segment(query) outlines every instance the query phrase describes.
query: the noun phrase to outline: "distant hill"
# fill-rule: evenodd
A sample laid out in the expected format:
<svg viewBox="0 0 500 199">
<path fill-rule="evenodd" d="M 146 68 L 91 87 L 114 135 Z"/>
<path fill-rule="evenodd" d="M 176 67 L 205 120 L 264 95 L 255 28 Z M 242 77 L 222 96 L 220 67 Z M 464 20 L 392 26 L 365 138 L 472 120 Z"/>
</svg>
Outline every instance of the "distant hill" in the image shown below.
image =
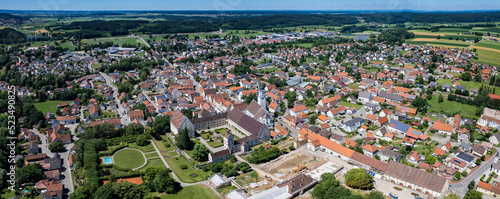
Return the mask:
<svg viewBox="0 0 500 199">
<path fill-rule="evenodd" d="M 0 44 L 7 44 L 22 43 L 26 42 L 26 35 L 20 32 L 10 28 L 6 28 L 4 29 L 0 29 Z"/>
</svg>

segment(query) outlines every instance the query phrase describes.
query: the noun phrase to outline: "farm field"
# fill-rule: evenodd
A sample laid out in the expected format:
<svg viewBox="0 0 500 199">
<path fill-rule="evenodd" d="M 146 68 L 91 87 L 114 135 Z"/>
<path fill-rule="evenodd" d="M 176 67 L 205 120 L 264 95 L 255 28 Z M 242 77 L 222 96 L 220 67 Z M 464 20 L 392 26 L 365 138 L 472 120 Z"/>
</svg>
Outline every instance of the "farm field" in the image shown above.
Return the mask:
<svg viewBox="0 0 500 199">
<path fill-rule="evenodd" d="M 48 113 L 47 112 L 55 113 L 57 110 L 57 105 L 64 101 L 46 101 L 44 102 L 40 102 L 34 103 L 35 108 L 43 113 L 44 115 Z M 72 103 L 72 101 L 67 101 L 68 105 Z"/>
<path fill-rule="evenodd" d="M 500 50 L 500 42 L 486 40 L 482 40 L 482 41 L 478 43 L 471 47 L 475 48 L 479 46 L 480 47 L 490 48 L 493 49 Z"/>
<path fill-rule="evenodd" d="M 161 199 L 181 199 L 194 198 L 213 199 L 217 199 L 218 197 L 210 188 L 205 185 L 199 184 L 200 185 L 196 185 L 184 187 L 178 192 L 174 194 L 161 194 L 157 192 L 153 192 L 148 195 L 152 197 L 157 197 Z"/>
<path fill-rule="evenodd" d="M 406 44 L 407 43 L 411 45 L 426 45 L 441 46 L 455 48 L 463 48 L 467 47 L 471 45 L 471 43 L 458 40 L 441 39 L 425 38 L 413 38 L 415 39 L 406 40 Z"/>
<path fill-rule="evenodd" d="M 126 168 L 132 169 L 137 168 L 143 165 L 146 161 L 143 156 L 142 153 L 134 149 L 122 149 L 114 154 L 113 156 L 114 164 L 121 167 Z"/>
<path fill-rule="evenodd" d="M 142 46 L 144 43 L 138 39 L 125 37 L 118 37 L 112 38 L 112 37 L 110 38 L 102 38 L 88 39 L 84 39 L 80 42 L 82 43 L 89 44 L 99 44 L 99 42 L 103 43 L 108 42 L 112 42 L 115 44 L 120 46 L 124 44 L 138 45 L 140 42 Z"/>
<path fill-rule="evenodd" d="M 481 47 L 474 47 L 478 50 L 476 52 L 478 59 L 477 61 L 480 63 L 490 64 L 491 65 L 500 66 L 500 50 L 493 49 L 489 48 Z"/>
</svg>

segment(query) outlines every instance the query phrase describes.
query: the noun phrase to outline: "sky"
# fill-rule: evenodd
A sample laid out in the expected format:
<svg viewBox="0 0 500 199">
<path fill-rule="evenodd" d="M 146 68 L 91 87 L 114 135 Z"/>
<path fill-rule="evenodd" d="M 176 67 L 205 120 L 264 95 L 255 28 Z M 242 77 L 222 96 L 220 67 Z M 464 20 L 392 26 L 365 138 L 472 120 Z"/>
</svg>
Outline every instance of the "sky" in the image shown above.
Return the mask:
<svg viewBox="0 0 500 199">
<path fill-rule="evenodd" d="M 450 11 L 473 10 L 500 10 L 500 0 L 394 0 L 308 0 L 208 0 L 0 0 L 0 9 L 9 10 L 45 10 L 49 11 L 66 10 L 329 10 L 333 11 L 352 10 L 408 10 L 431 11 Z"/>
</svg>

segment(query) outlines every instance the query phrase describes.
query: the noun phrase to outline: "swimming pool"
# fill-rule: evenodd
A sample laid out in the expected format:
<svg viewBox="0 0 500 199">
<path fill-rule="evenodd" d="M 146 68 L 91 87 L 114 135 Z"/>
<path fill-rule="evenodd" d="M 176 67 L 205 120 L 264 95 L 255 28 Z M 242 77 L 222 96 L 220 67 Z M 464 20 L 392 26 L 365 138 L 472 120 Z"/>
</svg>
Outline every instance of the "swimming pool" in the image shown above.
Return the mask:
<svg viewBox="0 0 500 199">
<path fill-rule="evenodd" d="M 112 162 L 112 161 L 111 157 L 108 157 L 104 158 L 104 163 L 107 164 L 111 164 Z"/>
</svg>

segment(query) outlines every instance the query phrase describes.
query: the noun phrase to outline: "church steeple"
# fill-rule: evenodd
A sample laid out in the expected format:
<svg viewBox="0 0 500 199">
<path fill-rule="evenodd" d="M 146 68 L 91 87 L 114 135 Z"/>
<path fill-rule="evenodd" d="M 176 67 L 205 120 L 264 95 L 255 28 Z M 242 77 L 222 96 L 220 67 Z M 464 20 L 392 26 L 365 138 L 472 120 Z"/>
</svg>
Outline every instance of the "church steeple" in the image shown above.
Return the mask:
<svg viewBox="0 0 500 199">
<path fill-rule="evenodd" d="M 264 88 L 265 88 L 264 84 L 261 84 L 259 88 L 258 97 L 258 103 L 265 111 L 266 109 L 266 101 L 264 93 L 265 93 Z"/>
</svg>

